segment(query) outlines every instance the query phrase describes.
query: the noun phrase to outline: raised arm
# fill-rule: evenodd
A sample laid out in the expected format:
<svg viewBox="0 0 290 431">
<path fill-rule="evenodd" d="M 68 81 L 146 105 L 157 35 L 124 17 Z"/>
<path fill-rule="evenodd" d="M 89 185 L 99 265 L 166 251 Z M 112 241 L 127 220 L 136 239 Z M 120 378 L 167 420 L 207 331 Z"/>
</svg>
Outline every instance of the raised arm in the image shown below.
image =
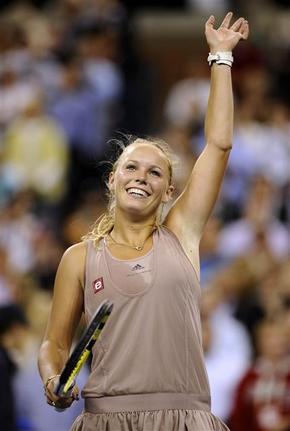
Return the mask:
<svg viewBox="0 0 290 431">
<path fill-rule="evenodd" d="M 217 198 L 232 145 L 233 123 L 233 102 L 231 72 L 231 57 L 230 53 L 241 39 L 247 39 L 249 31 L 248 22 L 243 18 L 239 18 L 231 26 L 232 14 L 231 12 L 226 15 L 218 30 L 214 28 L 215 19 L 212 15 L 205 24 L 205 33 L 211 54 L 221 53 L 222 61 L 227 64 L 218 64 L 214 61 L 211 67 L 211 81 L 209 98 L 205 122 L 205 136 L 206 146 L 196 162 L 187 184 L 183 192 L 173 205 L 166 219 L 165 223 L 178 237 L 185 249 L 192 248 L 192 244 L 198 244 L 203 232 L 204 227 L 211 213 Z"/>
<path fill-rule="evenodd" d="M 39 352 L 39 370 L 44 385 L 48 403 L 57 402 L 57 406 L 63 408 L 69 406 L 77 395 L 77 389 L 74 393 L 74 396 L 68 399 L 60 399 L 52 393 L 56 384 L 57 377 L 61 372 L 69 355 L 73 337 L 81 316 L 83 309 L 83 291 L 85 256 L 85 244 L 81 243 L 68 249 L 63 256 L 56 275 L 52 307 L 45 336 Z"/>
</svg>

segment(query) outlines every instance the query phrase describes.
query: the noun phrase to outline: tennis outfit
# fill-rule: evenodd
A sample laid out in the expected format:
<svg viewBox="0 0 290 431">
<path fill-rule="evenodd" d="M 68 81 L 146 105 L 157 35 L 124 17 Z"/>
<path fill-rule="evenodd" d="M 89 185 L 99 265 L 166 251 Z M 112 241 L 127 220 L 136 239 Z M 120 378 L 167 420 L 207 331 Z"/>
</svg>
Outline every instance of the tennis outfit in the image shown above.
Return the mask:
<svg viewBox="0 0 290 431">
<path fill-rule="evenodd" d="M 87 242 L 85 294 L 85 315 L 88 322 L 103 299 L 110 299 L 114 304 L 114 308 L 99 339 L 94 347 L 91 374 L 82 392 L 85 402 L 85 410 L 74 422 L 71 431 L 224 431 L 229 429 L 210 412 L 210 394 L 208 380 L 204 365 L 203 357 L 199 308 L 200 288 L 195 271 L 175 235 L 163 226 L 153 233 L 153 247 L 146 255 L 136 259 L 125 261 L 114 258 L 110 253 L 103 239 L 95 249 L 92 241 Z"/>
</svg>

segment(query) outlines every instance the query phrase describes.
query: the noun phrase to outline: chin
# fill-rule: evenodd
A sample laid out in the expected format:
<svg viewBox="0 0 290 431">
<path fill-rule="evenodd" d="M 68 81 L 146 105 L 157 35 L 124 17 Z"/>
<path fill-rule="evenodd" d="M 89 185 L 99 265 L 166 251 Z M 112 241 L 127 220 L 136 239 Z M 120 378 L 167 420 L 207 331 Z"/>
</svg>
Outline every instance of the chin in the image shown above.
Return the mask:
<svg viewBox="0 0 290 431">
<path fill-rule="evenodd" d="M 127 205 L 123 207 L 123 211 L 130 216 L 133 216 L 137 218 L 142 219 L 150 217 L 155 217 L 157 213 L 157 211 L 152 209 L 148 211 L 149 210 L 145 208 L 140 206 L 141 205 L 136 205 L 130 204 L 132 205 Z"/>
<path fill-rule="evenodd" d="M 144 208 L 141 208 L 136 206 L 130 205 L 125 208 L 125 212 L 128 214 L 133 215 L 137 215 L 141 217 L 147 216 L 148 215 L 146 211 L 144 211 Z"/>
</svg>

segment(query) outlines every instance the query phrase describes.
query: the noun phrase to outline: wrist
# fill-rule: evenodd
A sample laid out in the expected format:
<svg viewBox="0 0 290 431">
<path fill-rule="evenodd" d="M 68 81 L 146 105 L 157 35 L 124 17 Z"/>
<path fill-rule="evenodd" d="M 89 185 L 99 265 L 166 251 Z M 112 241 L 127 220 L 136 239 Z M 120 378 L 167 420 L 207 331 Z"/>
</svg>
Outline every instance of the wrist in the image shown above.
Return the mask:
<svg viewBox="0 0 290 431">
<path fill-rule="evenodd" d="M 226 65 L 230 67 L 232 66 L 234 59 L 231 51 L 219 51 L 213 52 L 211 51 L 208 56 L 207 59 L 208 62 L 211 67 L 213 63 L 215 63 L 219 65 Z"/>
<path fill-rule="evenodd" d="M 56 378 L 57 378 L 61 375 L 60 374 L 56 374 L 54 375 L 53 375 L 47 378 L 45 382 L 44 383 L 44 391 L 46 392 L 48 386 L 50 382 Z"/>
<path fill-rule="evenodd" d="M 216 54 L 218 52 L 232 52 L 233 49 L 230 47 L 222 45 L 216 45 L 210 46 L 212 45 L 208 45 L 209 49 L 209 50 L 212 54 Z"/>
</svg>

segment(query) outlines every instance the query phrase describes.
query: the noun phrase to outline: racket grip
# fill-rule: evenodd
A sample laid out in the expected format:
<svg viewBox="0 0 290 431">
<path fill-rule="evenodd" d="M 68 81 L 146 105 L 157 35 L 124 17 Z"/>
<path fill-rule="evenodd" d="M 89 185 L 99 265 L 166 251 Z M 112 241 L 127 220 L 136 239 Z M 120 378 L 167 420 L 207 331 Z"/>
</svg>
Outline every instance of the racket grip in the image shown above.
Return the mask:
<svg viewBox="0 0 290 431">
<path fill-rule="evenodd" d="M 54 392 L 57 396 L 65 398 L 70 398 L 72 395 L 73 389 L 75 385 L 75 380 L 74 380 L 71 385 L 69 389 L 65 392 L 64 391 L 65 384 L 61 384 L 59 383 L 56 388 Z"/>
<path fill-rule="evenodd" d="M 68 398 L 72 396 L 73 389 L 75 385 L 75 380 L 74 380 L 69 389 L 65 392 L 64 391 L 65 384 L 58 384 L 54 392 L 55 394 L 56 395 L 63 398 Z M 67 409 L 65 408 L 54 407 L 54 410 L 57 412 L 63 412 Z"/>
</svg>

